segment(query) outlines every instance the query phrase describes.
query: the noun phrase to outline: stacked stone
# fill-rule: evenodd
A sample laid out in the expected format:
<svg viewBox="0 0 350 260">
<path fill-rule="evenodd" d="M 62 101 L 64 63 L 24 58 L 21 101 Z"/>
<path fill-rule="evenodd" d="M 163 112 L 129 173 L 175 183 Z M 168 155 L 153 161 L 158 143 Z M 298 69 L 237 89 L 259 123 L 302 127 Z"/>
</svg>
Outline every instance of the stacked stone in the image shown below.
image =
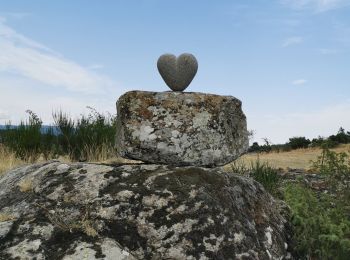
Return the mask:
<svg viewBox="0 0 350 260">
<path fill-rule="evenodd" d="M 168 86 L 175 91 L 165 92 L 157 92 L 135 91 L 128 92 L 121 96 L 117 103 L 117 129 L 116 146 L 118 155 L 125 158 L 143 161 L 147 163 L 164 164 L 175 166 L 186 166 L 215 167 L 224 165 L 234 160 L 248 149 L 248 140 L 246 118 L 241 108 L 241 101 L 231 96 L 224 96 L 200 93 L 188 93 L 182 92 L 190 83 L 196 73 L 198 64 L 193 55 L 184 54 L 177 58 L 172 55 L 162 55 L 158 61 L 158 69 Z"/>
<path fill-rule="evenodd" d="M 165 259 L 290 259 L 291 255 L 287 250 L 291 236 L 288 221 L 288 208 L 270 196 L 259 183 L 240 175 L 225 172 L 219 167 L 235 159 L 247 149 L 248 143 L 245 117 L 241 109 L 241 102 L 234 97 L 195 93 L 185 93 L 179 92 L 188 86 L 197 70 L 197 63 L 192 55 L 182 55 L 177 59 L 170 54 L 161 57 L 158 67 L 164 80 L 174 92 L 154 92 L 134 91 L 124 94 L 118 101 L 117 147 L 119 155 L 127 158 L 140 160 L 154 164 L 115 165 L 111 164 L 77 163 L 67 164 L 55 161 L 26 166 L 0 176 L 0 216 L 0 259 L 104 259 L 108 260 Z"/>
</svg>

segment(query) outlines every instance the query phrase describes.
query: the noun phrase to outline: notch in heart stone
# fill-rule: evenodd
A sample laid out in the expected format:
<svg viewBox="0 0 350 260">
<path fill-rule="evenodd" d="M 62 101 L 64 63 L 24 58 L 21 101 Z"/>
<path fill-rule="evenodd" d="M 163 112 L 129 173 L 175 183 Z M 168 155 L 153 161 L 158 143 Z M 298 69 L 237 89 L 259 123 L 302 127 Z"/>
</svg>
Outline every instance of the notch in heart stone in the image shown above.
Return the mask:
<svg viewBox="0 0 350 260">
<path fill-rule="evenodd" d="M 175 55 L 169 54 L 165 54 L 159 57 L 157 64 L 158 70 L 161 76 L 170 89 L 174 91 L 182 91 L 186 89 L 193 79 L 198 69 L 198 64 L 196 58 L 192 54 L 184 53 L 179 56 L 177 59 Z"/>
</svg>

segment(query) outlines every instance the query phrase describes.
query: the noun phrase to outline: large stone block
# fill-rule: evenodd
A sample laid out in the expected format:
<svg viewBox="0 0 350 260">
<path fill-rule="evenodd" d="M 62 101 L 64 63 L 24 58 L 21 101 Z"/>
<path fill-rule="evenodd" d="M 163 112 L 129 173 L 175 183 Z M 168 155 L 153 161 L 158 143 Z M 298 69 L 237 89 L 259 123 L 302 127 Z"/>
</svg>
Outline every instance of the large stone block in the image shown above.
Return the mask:
<svg viewBox="0 0 350 260">
<path fill-rule="evenodd" d="M 121 96 L 117 103 L 117 132 L 116 143 L 117 153 L 124 158 L 140 160 L 151 163 L 157 163 L 180 166 L 189 165 L 211 167 L 220 166 L 228 163 L 240 156 L 248 147 L 248 139 L 245 116 L 241 109 L 241 101 L 231 96 L 223 96 L 199 93 L 160 92 L 130 91 Z"/>
</svg>

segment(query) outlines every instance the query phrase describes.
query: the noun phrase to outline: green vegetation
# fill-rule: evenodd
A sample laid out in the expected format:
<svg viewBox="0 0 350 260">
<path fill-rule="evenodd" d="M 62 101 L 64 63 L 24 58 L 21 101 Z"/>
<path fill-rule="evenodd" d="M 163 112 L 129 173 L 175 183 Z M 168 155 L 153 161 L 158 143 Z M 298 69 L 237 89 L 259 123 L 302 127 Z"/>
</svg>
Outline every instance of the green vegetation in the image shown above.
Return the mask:
<svg viewBox="0 0 350 260">
<path fill-rule="evenodd" d="M 292 213 L 292 224 L 294 228 L 294 248 L 299 258 L 305 259 L 309 257 L 308 259 L 349 259 L 350 253 L 350 222 L 348 212 L 342 206 L 342 202 L 327 194 L 320 194 L 319 199 L 313 191 L 299 184 L 288 184 L 284 191 L 285 202 L 290 206 Z"/>
<path fill-rule="evenodd" d="M 231 165 L 232 168 L 232 172 L 241 174 L 248 175 L 263 185 L 266 190 L 272 194 L 277 194 L 277 190 L 279 181 L 279 177 L 277 171 L 277 170 L 272 167 L 266 162 L 261 162 L 259 159 L 254 162 L 251 162 L 250 166 L 248 167 L 244 165 L 246 164 L 235 162 Z"/>
<path fill-rule="evenodd" d="M 344 152 L 338 153 L 331 151 L 325 146 L 322 153 L 313 164 L 314 170 L 325 176 L 326 185 L 328 192 L 324 193 L 320 191 L 314 190 L 303 182 L 303 178 L 297 179 L 297 182 L 286 181 L 282 182 L 278 175 L 278 171 L 266 163 L 261 163 L 259 159 L 247 167 L 243 162 L 237 161 L 231 165 L 233 172 L 250 176 L 260 183 L 274 196 L 283 199 L 291 207 L 291 221 L 293 228 L 293 242 L 292 246 L 297 259 L 350 259 L 350 158 L 349 154 Z"/>
<path fill-rule="evenodd" d="M 7 147 L 16 154 L 16 156 L 22 160 L 30 162 L 34 162 L 42 155 L 45 160 L 62 156 L 68 156 L 73 161 L 95 161 L 104 160 L 113 156 L 114 145 L 116 126 L 115 128 L 116 117 L 109 114 L 106 116 L 89 107 L 89 114 L 86 116 L 82 115 L 79 119 L 73 120 L 65 113 L 61 111 L 53 113 L 55 125 L 50 127 L 45 131 L 42 130 L 42 121 L 34 112 L 27 110 L 29 117 L 28 121 L 22 122 L 18 127 L 14 127 L 8 124 L 5 130 L 0 130 L 0 143 Z"/>
<path fill-rule="evenodd" d="M 274 145 L 266 138 L 264 138 L 264 144 L 260 145 L 255 141 L 249 148 L 248 152 L 281 152 L 288 151 L 296 149 L 311 147 L 333 148 L 340 144 L 346 144 L 350 143 L 350 131 L 345 132 L 344 128 L 340 127 L 336 135 L 332 135 L 327 138 L 320 137 L 310 140 L 304 137 L 295 137 L 289 138 L 289 142 L 282 144 L 278 144 Z"/>
</svg>

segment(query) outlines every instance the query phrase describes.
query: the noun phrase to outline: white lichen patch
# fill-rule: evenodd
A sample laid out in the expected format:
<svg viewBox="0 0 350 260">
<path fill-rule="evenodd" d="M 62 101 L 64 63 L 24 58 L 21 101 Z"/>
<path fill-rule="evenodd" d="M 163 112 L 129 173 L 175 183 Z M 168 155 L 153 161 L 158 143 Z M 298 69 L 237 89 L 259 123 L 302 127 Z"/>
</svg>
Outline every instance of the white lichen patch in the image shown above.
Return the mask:
<svg viewBox="0 0 350 260">
<path fill-rule="evenodd" d="M 208 123 L 211 117 L 211 114 L 206 111 L 204 111 L 202 112 L 197 114 L 193 119 L 193 127 L 196 128 L 201 127 L 205 127 Z"/>
<path fill-rule="evenodd" d="M 70 166 L 66 164 L 61 164 L 57 166 L 55 174 L 61 174 L 69 170 L 70 168 Z"/>
<path fill-rule="evenodd" d="M 211 235 L 208 237 L 204 237 L 203 240 L 203 244 L 205 247 L 207 251 L 216 252 L 220 249 L 220 246 L 223 241 L 225 237 L 224 235 L 217 237 L 213 234 L 209 234 Z M 213 239 L 215 242 L 215 244 L 213 244 Z"/>
<path fill-rule="evenodd" d="M 158 196 L 158 195 L 153 194 L 150 196 L 144 196 L 142 199 L 142 204 L 147 207 L 155 207 L 158 209 L 159 209 L 168 205 L 169 201 L 169 199 Z"/>
<path fill-rule="evenodd" d="M 11 229 L 13 225 L 14 222 L 10 220 L 6 221 L 0 222 L 0 239 L 1 239 L 5 238 Z"/>
<path fill-rule="evenodd" d="M 240 232 L 238 233 L 234 233 L 234 239 L 233 241 L 238 244 L 242 242 L 245 237 L 244 233 Z"/>
<path fill-rule="evenodd" d="M 121 176 L 121 177 L 126 178 L 130 176 L 132 174 L 128 172 L 123 172 Z"/>
<path fill-rule="evenodd" d="M 129 200 L 129 199 L 135 195 L 132 191 L 126 190 L 125 190 L 118 192 L 116 195 L 116 199 L 120 201 L 124 201 L 124 202 Z"/>
<path fill-rule="evenodd" d="M 265 235 L 266 239 L 267 247 L 271 247 L 272 245 L 272 234 L 273 230 L 272 229 L 269 225 L 265 230 Z"/>
<path fill-rule="evenodd" d="M 38 240 L 30 240 L 26 239 L 21 242 L 13 246 L 6 249 L 5 252 L 11 256 L 11 258 L 16 259 L 14 258 L 23 259 L 33 259 L 33 257 L 32 253 L 37 251 L 39 248 L 41 244 L 41 240 L 37 239 Z M 44 259 L 44 257 L 40 254 L 36 253 L 35 255 L 36 259 Z"/>
<path fill-rule="evenodd" d="M 196 197 L 198 193 L 198 190 L 194 189 L 189 192 L 189 197 L 192 199 Z"/>
<path fill-rule="evenodd" d="M 116 260 L 133 260 L 135 259 L 127 250 L 123 249 L 121 245 L 119 244 L 114 240 L 107 238 L 103 240 L 101 244 L 102 253 L 105 255 L 105 259 Z"/>
<path fill-rule="evenodd" d="M 115 206 L 107 207 L 101 207 L 100 210 L 96 214 L 102 218 L 106 219 L 110 219 L 111 220 L 116 218 L 117 214 L 117 212 L 120 206 L 118 205 L 113 205 Z"/>
<path fill-rule="evenodd" d="M 63 260 L 67 260 L 86 259 L 95 259 L 96 252 L 93 248 L 92 250 L 93 245 L 85 242 L 80 242 L 76 245 L 75 250 L 75 252 L 74 253 L 70 255 L 66 255 L 63 259 Z"/>
<path fill-rule="evenodd" d="M 138 139 L 141 141 L 152 141 L 156 139 L 158 137 L 152 132 L 154 132 L 154 128 L 153 128 L 148 125 L 142 125 L 138 128 L 134 129 L 133 133 L 132 131 L 132 136 L 134 139 Z"/>
<path fill-rule="evenodd" d="M 54 226 L 50 224 L 49 224 L 45 226 L 35 226 L 32 232 L 33 235 L 40 235 L 43 239 L 47 240 L 50 239 L 51 236 L 54 230 Z"/>
</svg>

